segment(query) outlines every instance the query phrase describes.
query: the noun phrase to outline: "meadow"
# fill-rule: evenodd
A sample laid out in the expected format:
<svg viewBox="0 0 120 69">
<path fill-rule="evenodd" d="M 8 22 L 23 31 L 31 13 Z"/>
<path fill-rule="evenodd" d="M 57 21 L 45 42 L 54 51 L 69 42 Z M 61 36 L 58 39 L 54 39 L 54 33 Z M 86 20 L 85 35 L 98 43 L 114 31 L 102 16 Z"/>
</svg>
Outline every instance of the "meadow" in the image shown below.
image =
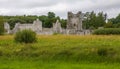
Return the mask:
<svg viewBox="0 0 120 69">
<path fill-rule="evenodd" d="M 0 69 L 120 69 L 120 36 L 118 35 L 90 35 L 86 36 L 70 35 L 41 35 L 37 36 L 37 40 L 39 40 L 35 43 L 29 44 L 23 44 L 25 43 L 19 44 L 21 43 L 15 43 L 13 38 L 15 37 L 11 35 L 3 35 L 5 36 L 0 36 Z"/>
</svg>

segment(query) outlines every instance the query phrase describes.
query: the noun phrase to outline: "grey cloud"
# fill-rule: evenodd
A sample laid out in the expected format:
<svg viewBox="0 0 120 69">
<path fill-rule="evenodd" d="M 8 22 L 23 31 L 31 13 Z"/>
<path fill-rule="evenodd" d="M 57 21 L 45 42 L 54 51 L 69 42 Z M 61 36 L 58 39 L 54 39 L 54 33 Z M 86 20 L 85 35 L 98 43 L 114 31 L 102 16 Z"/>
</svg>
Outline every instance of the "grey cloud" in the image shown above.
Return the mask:
<svg viewBox="0 0 120 69">
<path fill-rule="evenodd" d="M 49 1 L 51 0 L 43 0 L 45 1 L 37 0 L 32 1 L 34 0 L 7 0 L 9 1 L 4 1 L 0 3 L 0 7 L 9 8 L 17 8 L 15 9 L 20 8 L 31 8 L 40 7 L 53 5 L 56 3 L 54 2 Z"/>
<path fill-rule="evenodd" d="M 120 1 L 118 0 L 53 0 L 55 1 L 51 0 L 0 0 L 0 11 L 2 11 L 2 13 L 0 13 L 1 14 L 5 13 L 3 14 L 8 15 L 20 15 L 29 14 L 34 15 L 34 14 L 38 15 L 38 14 L 40 15 L 45 14 L 50 11 L 52 11 L 56 13 L 58 15 L 64 18 L 67 17 L 67 12 L 69 11 L 78 12 L 76 11 L 81 11 L 86 12 L 94 10 L 95 11 L 102 11 L 110 14 L 111 17 L 116 16 L 120 11 Z M 116 14 L 113 14 L 111 13 L 116 13 Z M 117 10 L 116 12 L 114 11 Z M 2 10 L 3 9 L 5 10 Z"/>
<path fill-rule="evenodd" d="M 46 7 L 55 5 L 59 3 L 68 3 L 75 4 L 73 3 L 80 1 L 78 0 L 58 0 L 60 1 L 56 0 L 52 1 L 54 0 L 4 0 L 6 1 L 1 0 L 0 3 L 0 7 L 9 8 L 31 8 L 42 7 Z M 82 1 L 83 0 L 81 0 L 81 1 Z"/>
</svg>

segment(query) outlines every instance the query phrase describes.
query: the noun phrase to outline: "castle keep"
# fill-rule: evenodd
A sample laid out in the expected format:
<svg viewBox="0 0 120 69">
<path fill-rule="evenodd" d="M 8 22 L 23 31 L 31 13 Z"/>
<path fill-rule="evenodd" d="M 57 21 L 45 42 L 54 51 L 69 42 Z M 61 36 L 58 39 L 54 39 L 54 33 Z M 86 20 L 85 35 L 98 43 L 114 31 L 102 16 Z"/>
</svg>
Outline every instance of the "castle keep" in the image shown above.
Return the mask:
<svg viewBox="0 0 120 69">
<path fill-rule="evenodd" d="M 68 12 L 68 18 L 67 22 L 68 20 L 67 25 L 67 29 L 74 29 L 75 30 L 82 31 L 82 17 L 81 19 L 82 14 L 83 13 L 79 12 L 76 14 L 71 13 L 73 12 Z"/>
<path fill-rule="evenodd" d="M 79 12 L 76 14 L 71 13 L 73 12 L 68 12 L 67 27 L 68 28 L 64 29 L 61 27 L 61 24 L 57 19 L 56 23 L 53 23 L 53 27 L 51 28 L 43 28 L 42 26 L 42 22 L 38 19 L 37 19 L 32 23 L 34 24 L 27 23 L 23 24 L 19 23 L 16 23 L 15 27 L 11 30 L 10 31 L 10 27 L 9 23 L 5 22 L 7 23 L 4 23 L 4 27 L 7 32 L 5 33 L 9 34 L 13 34 L 17 32 L 18 31 L 20 31 L 26 29 L 30 29 L 38 34 L 42 34 L 51 35 L 55 33 L 65 34 L 69 34 L 67 35 L 72 34 L 83 35 L 90 34 L 90 31 L 88 30 L 84 30 L 82 27 L 82 14 L 83 13 Z"/>
</svg>

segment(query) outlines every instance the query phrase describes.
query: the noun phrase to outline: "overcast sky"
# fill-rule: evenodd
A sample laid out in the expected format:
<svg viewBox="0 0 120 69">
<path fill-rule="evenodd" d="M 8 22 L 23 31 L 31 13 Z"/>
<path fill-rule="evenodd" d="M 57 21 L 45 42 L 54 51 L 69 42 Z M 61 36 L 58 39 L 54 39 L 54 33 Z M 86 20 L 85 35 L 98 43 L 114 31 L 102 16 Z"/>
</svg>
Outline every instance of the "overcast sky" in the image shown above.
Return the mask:
<svg viewBox="0 0 120 69">
<path fill-rule="evenodd" d="M 67 18 L 67 12 L 70 11 L 74 12 L 75 13 L 79 11 L 85 12 L 89 12 L 94 10 L 95 12 L 99 12 L 104 11 L 102 12 L 107 13 L 109 18 L 117 16 L 120 12 L 120 0 L 0 0 L 0 15 L 22 15 L 26 14 L 27 15 L 46 15 L 47 13 L 47 12 L 51 11 L 56 13 L 56 15 L 61 17 L 63 18 Z"/>
</svg>

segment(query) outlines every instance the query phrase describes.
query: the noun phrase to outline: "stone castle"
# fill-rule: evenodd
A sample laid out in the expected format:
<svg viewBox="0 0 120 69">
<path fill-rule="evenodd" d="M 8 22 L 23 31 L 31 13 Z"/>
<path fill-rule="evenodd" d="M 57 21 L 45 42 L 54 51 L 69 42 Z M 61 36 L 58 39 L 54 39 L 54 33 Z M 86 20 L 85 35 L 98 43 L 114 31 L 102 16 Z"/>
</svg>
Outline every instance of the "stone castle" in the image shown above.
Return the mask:
<svg viewBox="0 0 120 69">
<path fill-rule="evenodd" d="M 47 35 L 51 35 L 55 33 L 64 34 L 69 34 L 67 35 L 71 34 L 84 35 L 90 34 L 90 30 L 84 30 L 82 27 L 82 14 L 83 13 L 79 12 L 76 14 L 71 13 L 73 12 L 68 12 L 68 13 L 67 28 L 65 29 L 64 30 L 61 26 L 61 24 L 57 19 L 56 23 L 53 23 L 53 27 L 51 28 L 43 28 L 42 26 L 42 22 L 38 19 L 37 19 L 32 23 L 34 24 L 26 23 L 24 24 L 16 23 L 15 27 L 11 30 L 10 31 L 10 27 L 9 23 L 5 22 L 7 23 L 4 23 L 4 27 L 7 32 L 5 33 L 9 34 L 13 34 L 17 32 L 18 31 L 20 31 L 26 29 L 30 29 L 38 34 L 42 34 L 42 35 L 46 34 Z"/>
</svg>

